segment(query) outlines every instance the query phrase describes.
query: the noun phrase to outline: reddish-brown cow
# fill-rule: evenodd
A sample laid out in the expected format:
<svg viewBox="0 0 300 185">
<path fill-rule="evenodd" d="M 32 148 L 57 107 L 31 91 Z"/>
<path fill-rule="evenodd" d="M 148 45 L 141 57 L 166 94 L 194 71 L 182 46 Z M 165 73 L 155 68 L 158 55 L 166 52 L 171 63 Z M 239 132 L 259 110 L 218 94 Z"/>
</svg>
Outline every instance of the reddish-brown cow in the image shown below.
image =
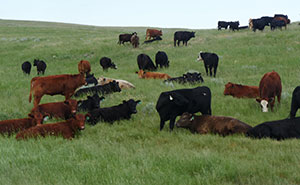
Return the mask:
<svg viewBox="0 0 300 185">
<path fill-rule="evenodd" d="M 83 73 L 79 73 L 81 74 L 71 75 L 69 74 L 57 75 L 42 77 L 36 77 L 32 78 L 30 88 L 29 102 L 31 102 L 32 97 L 32 93 L 34 97 L 34 107 L 37 107 L 43 95 L 47 94 L 52 96 L 55 95 L 60 94 L 65 96 L 65 100 L 68 100 L 74 93 L 77 88 L 81 86 L 86 84 L 85 78 Z"/>
<path fill-rule="evenodd" d="M 75 137 L 75 133 L 79 130 L 83 130 L 85 127 L 85 117 L 88 115 L 78 114 L 75 117 L 71 118 L 64 122 L 60 122 L 51 124 L 47 124 L 36 126 L 20 132 L 16 135 L 16 139 L 18 140 L 30 138 L 36 138 L 40 136 L 44 137 L 53 135 L 54 136 L 63 136 L 63 138 L 67 139 L 71 139 Z"/>
<path fill-rule="evenodd" d="M 147 29 L 146 32 L 146 40 L 152 39 L 151 38 L 151 37 L 156 38 L 154 37 L 161 36 L 162 36 L 162 30 L 151 29 Z"/>
<path fill-rule="evenodd" d="M 238 84 L 236 84 L 229 82 L 225 85 L 224 95 L 230 95 L 237 98 L 258 98 L 259 96 L 259 87 L 257 86 L 249 86 Z"/>
<path fill-rule="evenodd" d="M 283 20 L 285 23 L 285 27 L 284 25 L 285 29 L 287 28 L 287 24 L 289 24 L 289 19 L 287 19 L 283 17 L 276 17 L 273 19 L 280 21 L 278 20 Z"/>
<path fill-rule="evenodd" d="M 91 70 L 91 66 L 89 62 L 85 60 L 81 60 L 78 64 L 78 69 L 79 73 L 89 74 Z"/>
<path fill-rule="evenodd" d="M 263 113 L 264 112 L 268 112 L 268 107 L 270 104 L 271 110 L 272 112 L 273 110 L 273 109 L 275 101 L 275 96 L 277 96 L 278 103 L 280 103 L 281 94 L 282 88 L 281 81 L 280 77 L 278 73 L 274 71 L 273 71 L 265 74 L 262 78 L 259 85 L 259 91 L 260 97 L 256 99 L 261 105 Z"/>
<path fill-rule="evenodd" d="M 31 114 L 35 112 L 37 110 L 39 110 L 44 116 L 47 115 L 57 118 L 65 119 L 66 120 L 70 118 L 74 115 L 76 114 L 77 108 L 77 100 L 71 99 L 70 99 L 63 102 L 59 102 L 49 103 L 39 105 L 31 110 Z"/>
<path fill-rule="evenodd" d="M 140 70 L 136 73 L 138 73 L 138 77 L 140 78 L 151 79 L 167 79 L 171 78 L 168 74 L 164 73 L 154 72 L 146 72 L 142 70 Z"/>
</svg>

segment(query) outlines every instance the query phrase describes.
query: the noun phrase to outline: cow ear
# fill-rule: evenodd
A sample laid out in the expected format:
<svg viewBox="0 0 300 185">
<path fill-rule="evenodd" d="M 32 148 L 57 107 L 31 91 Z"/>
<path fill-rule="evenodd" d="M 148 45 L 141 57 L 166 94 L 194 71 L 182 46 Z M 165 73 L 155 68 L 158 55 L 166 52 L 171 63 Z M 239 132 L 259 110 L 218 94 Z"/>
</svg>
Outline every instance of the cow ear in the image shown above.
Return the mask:
<svg viewBox="0 0 300 185">
<path fill-rule="evenodd" d="M 145 70 L 144 72 L 143 70 L 143 74 L 146 74 Z"/>
<path fill-rule="evenodd" d="M 141 100 L 137 100 L 136 103 L 139 104 L 141 103 Z"/>
<path fill-rule="evenodd" d="M 138 74 L 138 71 L 134 72 L 137 74 Z"/>
</svg>

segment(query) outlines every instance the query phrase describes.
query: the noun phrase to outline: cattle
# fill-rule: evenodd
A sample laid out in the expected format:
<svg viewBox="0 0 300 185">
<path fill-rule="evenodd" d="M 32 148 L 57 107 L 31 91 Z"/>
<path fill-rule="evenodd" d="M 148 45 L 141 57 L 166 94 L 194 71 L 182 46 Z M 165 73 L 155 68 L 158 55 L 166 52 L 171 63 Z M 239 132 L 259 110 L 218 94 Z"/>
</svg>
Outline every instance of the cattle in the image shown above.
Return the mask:
<svg viewBox="0 0 300 185">
<path fill-rule="evenodd" d="M 131 38 L 131 43 L 133 47 L 133 48 L 137 48 L 139 45 L 139 38 L 135 33 Z"/>
<path fill-rule="evenodd" d="M 262 108 L 262 112 L 268 112 L 268 108 L 269 106 L 271 107 L 271 111 L 273 111 L 273 109 L 275 101 L 275 96 L 277 96 L 278 103 L 280 103 L 281 94 L 282 88 L 281 81 L 280 77 L 278 73 L 274 71 L 264 74 L 261 80 L 259 86 L 259 93 L 260 97 L 255 100 L 258 102 L 259 102 Z"/>
<path fill-rule="evenodd" d="M 133 34 L 120 34 L 119 36 L 119 40 L 118 44 L 123 44 L 123 46 L 125 42 L 131 42 L 131 37 L 135 34 L 137 33 L 135 32 L 131 33 Z"/>
<path fill-rule="evenodd" d="M 142 70 L 137 71 L 139 72 L 135 72 L 138 73 L 138 77 L 144 79 L 163 79 L 165 80 L 171 78 L 168 74 L 164 73 L 156 72 L 146 72 Z"/>
<path fill-rule="evenodd" d="M 36 77 L 32 78 L 30 85 L 29 103 L 30 102 L 31 102 L 32 97 L 32 93 L 34 97 L 34 107 L 37 107 L 41 99 L 45 94 L 53 96 L 54 95 L 60 94 L 65 96 L 65 100 L 68 100 L 74 93 L 77 88 L 87 83 L 85 81 L 84 74 L 82 73 L 74 75 L 69 74 L 57 75 L 42 77 Z"/>
<path fill-rule="evenodd" d="M 39 74 L 43 74 L 43 76 L 47 67 L 46 63 L 42 60 L 36 59 L 34 59 L 33 63 L 34 64 L 32 65 L 37 67 L 37 72 L 38 76 Z"/>
<path fill-rule="evenodd" d="M 100 60 L 100 65 L 102 66 L 103 70 L 103 71 L 107 71 L 109 69 L 107 68 L 117 69 L 117 66 L 112 62 L 110 58 L 106 57 L 102 57 Z"/>
<path fill-rule="evenodd" d="M 261 20 L 265 21 L 265 24 L 269 26 L 270 26 L 271 23 L 274 18 L 275 17 L 264 16 L 260 18 Z"/>
<path fill-rule="evenodd" d="M 223 21 L 218 21 L 218 30 L 222 30 L 220 29 L 223 28 L 227 29 L 229 25 L 229 22 Z"/>
<path fill-rule="evenodd" d="M 5 134 L 10 135 L 19 131 L 21 131 L 27 129 L 36 125 L 41 125 L 43 122 L 43 115 L 39 112 L 34 112 L 34 114 L 30 114 L 27 116 L 29 116 L 28 118 L 14 119 L 8 120 L 4 120 L 0 121 L 0 134 Z"/>
<path fill-rule="evenodd" d="M 139 54 L 137 57 L 137 63 L 140 70 L 142 69 L 143 70 L 155 71 L 157 69 L 154 64 L 150 57 L 148 55 L 144 54 Z"/>
<path fill-rule="evenodd" d="M 248 130 L 247 134 L 246 134 L 248 137 L 260 139 L 263 138 L 269 138 L 278 140 L 282 140 L 292 138 L 300 138 L 300 117 L 296 117 L 298 118 L 291 119 L 287 119 L 272 121 L 265 122 L 258 125 Z"/>
<path fill-rule="evenodd" d="M 130 99 L 127 101 L 124 100 L 123 103 L 120 104 L 115 106 L 103 108 L 95 109 L 94 110 L 89 112 L 90 117 L 87 121 L 91 124 L 94 125 L 99 121 L 112 123 L 116 121 L 126 119 L 130 119 L 132 114 L 136 114 L 137 113 L 136 106 L 142 101 L 138 100 L 136 101 L 132 99 Z"/>
<path fill-rule="evenodd" d="M 234 21 L 236 22 L 229 22 L 229 29 L 233 31 L 238 30 L 239 26 L 239 21 Z"/>
<path fill-rule="evenodd" d="M 176 31 L 174 34 L 174 47 L 176 47 L 176 40 L 177 42 L 178 47 L 180 43 L 181 40 L 184 43 L 182 44 L 187 46 L 187 43 L 190 39 L 195 37 L 195 32 L 183 31 Z"/>
<path fill-rule="evenodd" d="M 97 79 L 94 77 L 94 74 L 87 74 L 85 78 L 85 80 L 87 84 L 87 85 L 94 84 L 92 85 L 97 85 L 98 83 Z"/>
<path fill-rule="evenodd" d="M 81 60 L 78 64 L 78 69 L 79 73 L 83 73 L 87 75 L 89 74 L 91 70 L 91 66 L 89 62 L 85 60 Z"/>
<path fill-rule="evenodd" d="M 208 74 L 208 69 L 209 67 L 210 76 L 212 76 L 212 68 L 214 69 L 214 74 L 213 76 L 216 77 L 216 75 L 218 64 L 219 59 L 218 55 L 214 53 L 204 52 L 200 51 L 200 52 L 197 59 L 199 61 L 203 60 L 205 69 L 206 71 L 207 76 Z"/>
<path fill-rule="evenodd" d="M 300 86 L 297 86 L 294 90 L 292 94 L 291 109 L 290 113 L 290 117 L 291 119 L 295 118 L 296 113 L 298 109 L 300 106 Z"/>
<path fill-rule="evenodd" d="M 84 94 L 92 93 L 93 94 L 98 93 L 103 94 L 107 94 L 115 92 L 120 92 L 121 90 L 118 84 L 118 82 L 114 81 L 104 85 L 100 85 L 89 87 L 81 88 L 77 91 L 75 92 L 74 96 L 76 97 L 80 96 Z"/>
<path fill-rule="evenodd" d="M 274 20 L 272 20 L 271 25 L 270 27 L 272 31 L 276 29 L 274 28 L 280 28 L 281 31 L 282 27 L 285 27 L 286 30 L 286 25 L 287 25 L 285 21 L 286 20 L 278 20 L 274 18 Z"/>
<path fill-rule="evenodd" d="M 159 36 L 158 36 L 153 39 L 149 40 L 145 40 L 144 42 L 145 44 L 152 43 L 152 42 L 161 40 L 163 39 Z"/>
<path fill-rule="evenodd" d="M 195 72 L 192 73 L 188 72 L 187 73 L 182 75 L 183 76 L 178 77 L 170 78 L 164 81 L 165 83 L 168 82 L 176 82 L 182 84 L 190 83 L 191 84 L 199 83 L 203 83 L 204 81 L 201 75 L 201 73 Z"/>
<path fill-rule="evenodd" d="M 275 14 L 274 17 L 274 19 L 280 20 L 284 20 L 282 19 L 277 19 L 280 18 L 284 18 L 286 21 L 285 20 L 286 24 L 290 24 L 290 18 L 289 20 L 287 15 L 279 14 Z"/>
<path fill-rule="evenodd" d="M 225 95 L 230 95 L 237 98 L 258 98 L 259 96 L 259 87 L 257 86 L 250 86 L 238 84 L 234 84 L 234 83 L 229 82 L 225 85 L 224 94 Z"/>
<path fill-rule="evenodd" d="M 78 102 L 78 106 L 77 110 L 80 111 L 92 111 L 94 109 L 100 108 L 100 102 L 105 99 L 102 95 L 100 98 L 98 94 L 94 94 L 93 96 L 87 96 L 87 99 L 85 100 L 79 100 Z"/>
<path fill-rule="evenodd" d="M 247 131 L 252 128 L 251 126 L 241 121 L 231 117 L 218 116 L 204 115 L 199 116 L 195 115 L 185 112 L 176 123 L 176 126 L 180 128 L 184 128 L 188 129 L 193 133 L 206 134 L 210 133 L 217 134 L 224 136 L 230 135 L 233 134 L 246 134 Z"/>
<path fill-rule="evenodd" d="M 135 86 L 131 83 L 125 80 L 118 79 L 114 79 L 105 77 L 100 77 L 98 78 L 98 82 L 100 85 L 104 85 L 110 82 L 114 81 L 118 82 L 120 89 L 126 89 L 135 88 Z"/>
<path fill-rule="evenodd" d="M 70 99 L 63 102 L 55 102 L 43 104 L 41 104 L 31 110 L 30 114 L 32 114 L 38 110 L 39 111 L 44 115 L 42 116 L 48 116 L 67 120 L 68 119 L 75 115 L 77 110 L 77 100 L 71 99 Z"/>
<path fill-rule="evenodd" d="M 75 137 L 75 135 L 78 131 L 79 130 L 83 130 L 85 127 L 85 122 L 87 115 L 79 114 L 78 114 L 73 117 L 63 122 L 54 123 L 50 124 L 47 124 L 36 126 L 20 132 L 16 135 L 16 139 L 19 140 L 24 139 L 41 137 L 52 136 L 61 136 L 65 139 L 71 139 Z"/>
<path fill-rule="evenodd" d="M 156 54 L 155 58 L 156 68 L 158 68 L 158 64 L 161 68 L 164 67 L 169 67 L 169 62 L 167 54 L 163 51 L 158 51 Z"/>
<path fill-rule="evenodd" d="M 158 36 L 162 36 L 162 30 L 151 29 L 147 29 L 146 32 L 146 40 L 152 39 L 151 38 L 151 37 L 154 38 Z"/>
<path fill-rule="evenodd" d="M 166 92 L 162 92 L 159 97 L 156 105 L 156 109 L 159 114 L 160 118 L 160 130 L 162 130 L 164 126 L 166 121 L 170 120 L 170 130 L 173 130 L 176 117 L 183 114 L 185 112 L 193 113 L 200 112 L 206 115 L 211 115 L 212 111 L 211 110 L 211 92 L 209 88 L 205 86 L 200 86 L 195 88 L 189 89 L 180 89 Z"/>
<path fill-rule="evenodd" d="M 22 63 L 21 67 L 24 74 L 26 74 L 30 75 L 31 69 L 31 63 L 28 61 L 24 61 L 26 62 Z"/>
</svg>

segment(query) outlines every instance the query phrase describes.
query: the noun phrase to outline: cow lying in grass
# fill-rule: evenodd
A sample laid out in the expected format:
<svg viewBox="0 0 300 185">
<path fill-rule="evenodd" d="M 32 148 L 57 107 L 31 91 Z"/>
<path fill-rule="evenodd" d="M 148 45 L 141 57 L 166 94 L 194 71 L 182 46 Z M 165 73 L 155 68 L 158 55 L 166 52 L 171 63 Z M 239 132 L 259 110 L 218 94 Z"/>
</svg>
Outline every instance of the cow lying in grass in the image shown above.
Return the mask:
<svg viewBox="0 0 300 185">
<path fill-rule="evenodd" d="M 197 73 L 197 72 L 192 73 L 186 72 L 188 73 L 181 75 L 183 76 L 171 78 L 164 81 L 165 82 L 176 82 L 182 84 L 191 83 L 189 84 L 199 83 L 203 83 L 204 81 L 201 75 L 201 73 Z"/>
<path fill-rule="evenodd" d="M 73 95 L 76 97 L 80 96 L 84 94 L 92 93 L 93 94 L 98 93 L 103 94 L 107 94 L 115 92 L 120 92 L 121 90 L 119 86 L 118 82 L 114 81 L 104 85 L 100 85 L 89 87 L 81 88 Z"/>
<path fill-rule="evenodd" d="M 92 111 L 94 109 L 100 108 L 100 102 L 105 99 L 103 96 L 101 97 L 100 98 L 98 94 L 94 94 L 93 96 L 87 96 L 87 99 L 85 100 L 79 100 L 78 103 L 78 109 L 76 110 L 81 111 Z"/>
<path fill-rule="evenodd" d="M 87 115 L 79 114 L 78 114 L 73 117 L 67 120 L 67 121 L 50 124 L 47 124 L 36 126 L 20 132 L 16 135 L 16 139 L 18 140 L 30 138 L 44 137 L 47 136 L 61 136 L 66 139 L 71 139 L 75 137 L 75 133 L 79 130 L 83 130 L 85 127 L 85 120 Z"/>
<path fill-rule="evenodd" d="M 140 100 L 134 101 L 136 100 L 131 99 L 127 101 L 124 100 L 123 103 L 116 106 L 103 108 L 95 109 L 94 110 L 89 112 L 89 119 L 87 120 L 90 124 L 94 125 L 99 121 L 107 122 L 112 123 L 115 121 L 125 119 L 130 119 L 132 114 L 136 114 L 137 112 L 136 107 L 139 102 L 140 104 Z"/>
<path fill-rule="evenodd" d="M 230 95 L 237 98 L 258 98 L 259 96 L 259 87 L 257 86 L 249 86 L 238 84 L 236 84 L 229 82 L 225 85 L 224 94 L 225 95 Z"/>
<path fill-rule="evenodd" d="M 176 126 L 189 129 L 192 133 L 196 133 L 203 134 L 211 133 L 218 134 L 224 136 L 237 133 L 242 134 L 244 134 L 252 127 L 234 118 L 229 117 L 217 116 L 204 115 L 198 116 L 185 112 L 176 123 Z"/>
<path fill-rule="evenodd" d="M 120 88 L 123 89 L 135 88 L 135 86 L 131 83 L 125 80 L 118 79 L 114 79 L 105 77 L 101 77 L 97 79 L 99 80 L 98 81 L 99 85 L 104 85 L 110 82 L 114 81 L 118 82 Z"/>
<path fill-rule="evenodd" d="M 164 73 L 154 72 L 146 72 L 142 70 L 137 71 L 139 72 L 135 72 L 137 73 L 139 78 L 148 79 L 166 79 L 164 80 L 171 78 L 168 74 Z"/>
</svg>

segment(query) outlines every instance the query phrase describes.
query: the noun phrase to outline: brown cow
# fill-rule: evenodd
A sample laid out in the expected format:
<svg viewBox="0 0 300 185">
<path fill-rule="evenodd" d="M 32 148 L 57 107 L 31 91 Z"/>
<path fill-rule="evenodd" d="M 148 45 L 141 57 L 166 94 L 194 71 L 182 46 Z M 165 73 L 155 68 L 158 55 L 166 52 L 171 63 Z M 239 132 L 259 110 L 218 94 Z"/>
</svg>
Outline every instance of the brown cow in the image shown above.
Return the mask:
<svg viewBox="0 0 300 185">
<path fill-rule="evenodd" d="M 135 33 L 131 38 L 131 43 L 133 47 L 133 48 L 137 48 L 139 45 L 139 38 Z"/>
<path fill-rule="evenodd" d="M 87 75 L 88 74 L 89 74 L 91 70 L 91 66 L 89 62 L 85 60 L 81 60 L 78 64 L 78 69 L 79 73 L 83 73 Z"/>
<path fill-rule="evenodd" d="M 270 103 L 271 111 L 273 111 L 273 109 L 275 101 L 275 96 L 277 96 L 278 103 L 280 103 L 281 94 L 282 88 L 281 81 L 280 77 L 278 73 L 274 71 L 273 71 L 265 74 L 262 78 L 259 85 L 259 91 L 260 97 L 256 99 L 261 105 L 263 113 L 264 112 L 268 112 L 268 107 Z"/>
<path fill-rule="evenodd" d="M 162 30 L 151 29 L 147 29 L 146 32 L 146 40 L 152 39 L 151 38 L 151 37 L 156 38 L 154 37 L 161 36 L 162 36 Z"/>
<path fill-rule="evenodd" d="M 236 84 L 229 82 L 225 85 L 224 95 L 230 95 L 237 98 L 255 98 L 259 97 L 259 90 L 258 86 L 249 86 L 238 84 Z"/>
<path fill-rule="evenodd" d="M 29 118 L 15 119 L 10 120 L 6 120 L 0 121 L 0 133 L 2 134 L 6 134 L 10 135 L 11 134 L 34 126 L 38 124 L 41 125 L 43 122 L 43 116 L 40 112 L 36 111 L 38 112 L 33 112 L 33 114 L 28 114 Z"/>
<path fill-rule="evenodd" d="M 37 109 L 45 116 L 46 114 L 52 117 L 64 119 L 66 120 L 72 117 L 72 116 L 76 114 L 77 108 L 77 100 L 71 99 L 70 99 L 63 102 L 48 103 L 39 105 L 36 107 L 32 109 L 30 114 L 34 113 Z"/>
<path fill-rule="evenodd" d="M 79 130 L 83 130 L 85 127 L 85 119 L 87 115 L 79 114 L 78 114 L 74 117 L 67 120 L 67 121 L 50 124 L 47 124 L 36 126 L 20 132 L 16 135 L 16 139 L 18 140 L 30 138 L 36 138 L 40 136 L 44 137 L 53 135 L 56 136 L 63 136 L 63 138 L 67 139 L 71 139 L 75 137 L 75 133 Z"/>
<path fill-rule="evenodd" d="M 139 78 L 152 79 L 166 79 L 164 80 L 171 78 L 168 74 L 164 73 L 154 72 L 146 72 L 142 70 L 137 71 L 139 72 L 135 72 L 137 73 Z"/>
<path fill-rule="evenodd" d="M 244 134 L 252 127 L 249 125 L 234 118 L 230 117 L 217 116 L 205 115 L 198 116 L 185 112 L 176 123 L 176 126 L 189 129 L 192 133 L 206 134 L 209 133 L 219 134 L 223 136 L 224 136 L 237 133 L 242 134 Z"/>
<path fill-rule="evenodd" d="M 287 27 L 287 23 L 288 25 L 290 20 L 285 18 L 286 17 L 274 17 L 274 21 L 275 20 L 279 21 L 282 20 L 286 23 L 285 24 L 284 26 L 286 30 Z"/>
<path fill-rule="evenodd" d="M 37 107 L 43 95 L 47 94 L 52 96 L 53 95 L 60 94 L 65 96 L 65 100 L 68 100 L 74 93 L 77 88 L 81 86 L 86 84 L 85 78 L 83 73 L 79 73 L 81 74 L 71 75 L 69 74 L 57 75 L 42 77 L 36 77 L 32 78 L 30 88 L 29 101 L 30 103 L 32 98 L 32 94 L 33 92 L 34 100 L 34 107 Z"/>
</svg>

